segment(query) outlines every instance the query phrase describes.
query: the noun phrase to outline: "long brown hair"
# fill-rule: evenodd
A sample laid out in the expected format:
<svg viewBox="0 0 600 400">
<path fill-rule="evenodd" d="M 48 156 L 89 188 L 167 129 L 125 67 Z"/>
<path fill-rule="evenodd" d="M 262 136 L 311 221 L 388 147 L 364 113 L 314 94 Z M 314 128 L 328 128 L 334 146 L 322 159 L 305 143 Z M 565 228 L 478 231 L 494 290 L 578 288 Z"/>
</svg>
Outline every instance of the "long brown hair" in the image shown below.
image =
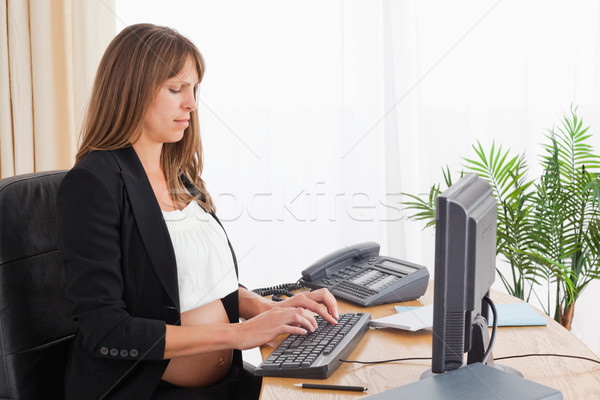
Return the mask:
<svg viewBox="0 0 600 400">
<path fill-rule="evenodd" d="M 142 125 L 148 109 L 163 83 L 181 72 L 187 60 L 191 57 L 196 67 L 199 79 L 201 82 L 205 68 L 203 56 L 191 41 L 170 28 L 147 24 L 137 24 L 125 28 L 112 40 L 102 58 L 97 72 L 88 108 L 81 132 L 81 142 L 76 158 L 76 164 L 92 151 L 101 150 L 113 150 L 130 146 L 140 137 Z M 187 203 L 192 200 L 198 201 L 207 212 L 215 207 L 202 179 L 203 159 L 197 110 L 191 112 L 189 124 L 181 140 L 174 143 L 165 143 L 162 150 L 161 162 L 171 196 L 175 202 Z M 200 191 L 196 195 L 190 194 L 183 184 L 182 177 L 186 178 Z"/>
</svg>

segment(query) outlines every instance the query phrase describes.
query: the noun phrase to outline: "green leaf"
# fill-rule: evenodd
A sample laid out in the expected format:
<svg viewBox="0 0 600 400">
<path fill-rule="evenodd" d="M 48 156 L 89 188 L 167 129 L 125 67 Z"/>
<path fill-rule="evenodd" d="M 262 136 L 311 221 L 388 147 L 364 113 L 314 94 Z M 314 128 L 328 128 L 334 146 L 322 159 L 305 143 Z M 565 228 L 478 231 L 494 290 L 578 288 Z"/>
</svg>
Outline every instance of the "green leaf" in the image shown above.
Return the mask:
<svg viewBox="0 0 600 400">
<path fill-rule="evenodd" d="M 463 158 L 463 167 L 468 171 L 477 173 L 491 185 L 498 204 L 497 244 L 496 249 L 498 256 L 510 265 L 509 273 L 498 272 L 499 279 L 512 295 L 528 300 L 532 294 L 537 298 L 545 311 L 550 312 L 553 302 L 560 308 L 575 301 L 591 280 L 600 278 L 600 158 L 589 143 L 592 136 L 591 131 L 577 115 L 577 108 L 572 106 L 570 112 L 564 115 L 558 126 L 547 131 L 544 142 L 540 145 L 543 154 L 538 159 L 543 172 L 535 180 L 528 178 L 528 168 L 524 154 L 514 154 L 494 142 L 486 150 L 479 141 L 472 145 L 473 155 Z M 405 194 L 409 198 L 403 205 L 409 219 L 425 221 L 427 227 L 435 227 L 435 200 L 441 192 L 439 184 L 434 184 L 428 192 L 418 196 Z M 447 166 L 442 169 L 443 180 L 448 187 L 453 184 L 451 169 Z M 542 285 L 547 287 L 545 301 L 539 298 Z"/>
</svg>

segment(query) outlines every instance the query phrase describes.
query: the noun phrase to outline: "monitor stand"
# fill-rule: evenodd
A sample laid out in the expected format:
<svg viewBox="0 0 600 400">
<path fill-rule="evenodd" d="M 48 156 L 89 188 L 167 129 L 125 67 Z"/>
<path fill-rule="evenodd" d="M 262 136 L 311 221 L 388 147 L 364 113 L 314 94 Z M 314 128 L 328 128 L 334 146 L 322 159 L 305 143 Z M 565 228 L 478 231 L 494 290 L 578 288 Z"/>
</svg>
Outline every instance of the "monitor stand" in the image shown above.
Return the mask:
<svg viewBox="0 0 600 400">
<path fill-rule="evenodd" d="M 467 357 L 467 365 L 475 363 L 482 363 L 485 352 L 490 343 L 490 338 L 487 320 L 481 316 L 477 316 L 474 320 L 472 327 L 472 345 Z M 490 352 L 486 365 L 516 376 L 523 377 L 522 373 L 516 369 L 511 367 L 499 364 L 495 364 L 493 357 L 493 352 Z M 438 374 L 429 369 L 422 373 L 420 379 L 424 379 Z M 462 365 L 456 367 L 458 368 L 462 367 Z"/>
<path fill-rule="evenodd" d="M 444 399 L 449 400 L 466 400 L 495 399 L 512 400 L 516 399 L 525 400 L 563 400 L 562 394 L 557 390 L 511 374 L 504 373 L 495 368 L 478 363 L 474 363 L 457 369 L 425 379 L 414 382 L 383 392 L 368 397 L 369 400 L 386 400 L 409 399 L 432 400 Z"/>
</svg>

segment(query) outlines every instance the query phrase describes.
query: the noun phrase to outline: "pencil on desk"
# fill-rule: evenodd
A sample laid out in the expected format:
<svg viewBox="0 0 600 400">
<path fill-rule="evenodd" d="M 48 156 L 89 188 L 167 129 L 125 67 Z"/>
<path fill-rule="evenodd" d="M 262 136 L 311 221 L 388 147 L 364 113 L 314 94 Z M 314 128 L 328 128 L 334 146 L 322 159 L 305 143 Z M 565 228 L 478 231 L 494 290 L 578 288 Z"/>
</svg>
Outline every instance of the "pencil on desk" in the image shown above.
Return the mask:
<svg viewBox="0 0 600 400">
<path fill-rule="evenodd" d="M 366 392 L 368 389 L 365 387 L 355 386 L 335 385 L 319 384 L 302 383 L 298 384 L 294 384 L 294 386 L 310 389 L 334 390 Z"/>
</svg>

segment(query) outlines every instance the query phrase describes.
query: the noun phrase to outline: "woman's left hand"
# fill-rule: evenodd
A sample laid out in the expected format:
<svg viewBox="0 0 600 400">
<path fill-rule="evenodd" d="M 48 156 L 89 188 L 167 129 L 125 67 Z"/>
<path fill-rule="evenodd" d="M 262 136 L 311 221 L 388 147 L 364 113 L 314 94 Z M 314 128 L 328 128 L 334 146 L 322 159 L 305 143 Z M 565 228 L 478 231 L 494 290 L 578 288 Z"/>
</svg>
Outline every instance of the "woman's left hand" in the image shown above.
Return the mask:
<svg viewBox="0 0 600 400">
<path fill-rule="evenodd" d="M 295 295 L 275 304 L 276 307 L 301 307 L 307 309 L 316 313 L 329 323 L 337 324 L 337 320 L 339 317 L 336 300 L 329 290 L 325 288 L 322 288 L 317 290 L 300 292 Z"/>
</svg>

